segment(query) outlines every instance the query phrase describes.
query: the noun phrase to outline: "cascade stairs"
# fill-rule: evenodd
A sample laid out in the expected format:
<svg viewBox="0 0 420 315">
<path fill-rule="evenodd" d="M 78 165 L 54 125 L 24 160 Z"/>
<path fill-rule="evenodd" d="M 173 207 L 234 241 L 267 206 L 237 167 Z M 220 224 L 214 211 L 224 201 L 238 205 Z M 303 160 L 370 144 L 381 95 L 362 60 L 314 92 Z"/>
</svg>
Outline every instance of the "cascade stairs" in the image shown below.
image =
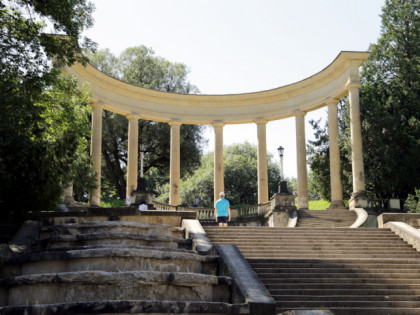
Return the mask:
<svg viewBox="0 0 420 315">
<path fill-rule="evenodd" d="M 275 300 L 277 313 L 288 314 L 289 311 L 308 310 L 329 310 L 334 314 L 420 314 L 420 254 L 413 248 L 388 229 L 361 228 L 357 229 L 341 228 L 302 228 L 242 227 L 205 227 L 206 232 L 213 244 L 231 244 L 236 245 L 251 265 Z"/>
<path fill-rule="evenodd" d="M 232 277 L 218 276 L 218 256 L 200 255 L 191 249 L 191 240 L 184 237 L 185 229 L 162 224 L 121 221 L 88 221 L 78 223 L 70 223 L 37 227 L 38 235 L 33 235 L 32 248 L 12 257 L 1 266 L 0 291 L 0 314 L 108 314 L 179 313 L 238 314 L 243 304 L 231 304 Z"/>
<path fill-rule="evenodd" d="M 327 209 L 323 210 L 298 210 L 298 220 L 297 227 L 327 227 L 331 228 L 336 227 L 349 227 L 357 220 L 357 215 L 355 211 L 353 211 L 342 209 Z"/>
</svg>

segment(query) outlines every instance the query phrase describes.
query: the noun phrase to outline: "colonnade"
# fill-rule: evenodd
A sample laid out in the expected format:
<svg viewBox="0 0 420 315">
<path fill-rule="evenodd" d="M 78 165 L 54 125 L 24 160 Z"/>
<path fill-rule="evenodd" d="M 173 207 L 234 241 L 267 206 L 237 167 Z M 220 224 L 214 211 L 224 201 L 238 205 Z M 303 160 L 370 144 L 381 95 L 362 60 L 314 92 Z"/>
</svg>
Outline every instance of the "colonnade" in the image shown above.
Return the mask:
<svg viewBox="0 0 420 315">
<path fill-rule="evenodd" d="M 353 196 L 360 196 L 364 194 L 365 189 L 359 99 L 359 91 L 360 85 L 357 80 L 350 79 L 346 87 L 349 96 L 352 158 L 353 190 Z M 338 143 L 338 125 L 337 110 L 338 98 L 331 98 L 325 101 L 324 106 L 328 106 L 328 127 L 330 147 L 331 208 L 343 208 L 343 195 L 340 171 L 340 155 Z M 306 112 L 297 110 L 294 114 L 296 126 L 296 136 L 298 196 L 298 209 L 308 208 L 308 188 L 305 131 L 305 118 Z M 176 205 L 181 203 L 180 192 L 180 129 L 182 121 L 175 119 L 168 122 L 171 128 L 170 137 L 170 193 L 169 204 Z M 93 167 L 97 174 L 97 188 L 91 191 L 89 200 L 91 205 L 99 205 L 100 200 L 101 168 L 102 118 L 103 108 L 92 101 L 92 130 L 91 153 L 93 160 Z M 127 114 L 128 124 L 128 154 L 127 177 L 127 195 L 137 188 L 138 166 L 138 121 L 142 116 L 138 114 Z M 266 130 L 267 119 L 256 119 L 254 122 L 257 128 L 258 147 L 258 203 L 263 203 L 269 201 L 268 188 Z M 223 129 L 226 123 L 222 121 L 214 121 L 212 124 L 214 131 L 215 144 L 214 149 L 214 200 L 218 200 L 219 192 L 224 191 L 223 144 Z"/>
</svg>

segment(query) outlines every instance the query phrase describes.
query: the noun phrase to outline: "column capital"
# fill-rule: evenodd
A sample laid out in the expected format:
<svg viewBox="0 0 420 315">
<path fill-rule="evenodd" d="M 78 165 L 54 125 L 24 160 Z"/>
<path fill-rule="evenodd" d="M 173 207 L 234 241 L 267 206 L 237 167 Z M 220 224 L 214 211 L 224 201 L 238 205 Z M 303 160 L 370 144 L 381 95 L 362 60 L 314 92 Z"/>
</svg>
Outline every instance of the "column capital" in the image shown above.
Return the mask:
<svg viewBox="0 0 420 315">
<path fill-rule="evenodd" d="M 347 90 L 350 90 L 352 88 L 356 88 L 360 89 L 361 88 L 361 84 L 359 79 L 355 79 L 349 78 L 347 82 L 345 87 L 346 87 Z"/>
<path fill-rule="evenodd" d="M 294 116 L 302 116 L 302 117 L 306 116 L 306 112 L 301 110 L 298 110 L 294 111 Z"/>
<path fill-rule="evenodd" d="M 98 108 L 103 109 L 103 105 L 99 104 L 99 103 L 92 99 L 89 101 L 91 107 L 94 108 Z"/>
<path fill-rule="evenodd" d="M 126 114 L 126 118 L 129 120 L 139 120 L 141 117 L 139 113 L 128 113 L 130 114 Z"/>
<path fill-rule="evenodd" d="M 168 121 L 168 124 L 171 126 L 181 126 L 182 124 L 182 122 L 181 121 L 177 119 L 172 119 L 174 120 Z"/>
<path fill-rule="evenodd" d="M 268 120 L 266 119 L 260 118 L 258 118 L 254 120 L 254 123 L 258 124 L 256 125 L 265 124 L 263 125 L 267 124 Z"/>
<path fill-rule="evenodd" d="M 327 100 L 326 99 L 325 105 L 335 104 L 336 106 L 340 101 L 340 99 L 336 98 L 331 98 Z"/>
<path fill-rule="evenodd" d="M 224 121 L 218 120 L 214 121 L 210 124 L 214 127 L 224 127 L 225 125 Z"/>
</svg>

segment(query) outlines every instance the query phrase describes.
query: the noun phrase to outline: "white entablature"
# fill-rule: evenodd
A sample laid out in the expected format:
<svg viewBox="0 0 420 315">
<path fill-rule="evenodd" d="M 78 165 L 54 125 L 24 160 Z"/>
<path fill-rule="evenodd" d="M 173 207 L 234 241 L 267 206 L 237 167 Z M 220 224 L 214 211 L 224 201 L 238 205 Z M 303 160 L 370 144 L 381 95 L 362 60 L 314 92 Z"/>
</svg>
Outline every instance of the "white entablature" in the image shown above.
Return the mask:
<svg viewBox="0 0 420 315">
<path fill-rule="evenodd" d="M 210 124 L 216 121 L 222 121 L 226 124 L 233 124 L 252 123 L 257 119 L 270 121 L 282 119 L 293 116 L 300 111 L 307 112 L 325 106 L 330 99 L 339 99 L 348 94 L 347 87 L 349 83 L 359 83 L 359 67 L 369 57 L 369 52 L 345 52 L 340 53 L 332 63 L 320 72 L 304 80 L 285 86 L 270 90 L 252 93 L 221 95 L 202 95 L 180 94 L 156 91 L 140 87 L 120 81 L 101 72 L 89 64 L 85 66 L 78 64 L 66 69 L 66 72 L 73 74 L 78 78 L 79 83 L 87 82 L 92 92 L 92 100 L 104 109 L 124 115 L 135 115 L 142 119 L 166 122 L 176 120 L 184 124 Z"/>
</svg>

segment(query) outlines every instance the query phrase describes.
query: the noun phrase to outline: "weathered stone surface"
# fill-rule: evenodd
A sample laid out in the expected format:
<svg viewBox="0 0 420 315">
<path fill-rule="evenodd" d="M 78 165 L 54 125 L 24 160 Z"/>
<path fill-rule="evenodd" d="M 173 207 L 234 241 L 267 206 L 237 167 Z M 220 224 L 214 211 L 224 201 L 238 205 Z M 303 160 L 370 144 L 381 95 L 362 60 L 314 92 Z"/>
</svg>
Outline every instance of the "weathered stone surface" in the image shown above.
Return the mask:
<svg viewBox="0 0 420 315">
<path fill-rule="evenodd" d="M 131 248 L 110 247 L 79 250 L 59 251 L 35 253 L 22 255 L 11 258 L 3 268 L 1 273 L 2 277 L 7 277 L 19 275 L 25 275 L 41 273 L 56 273 L 67 272 L 99 270 L 111 272 L 144 270 L 149 271 L 209 273 L 209 268 L 202 268 L 203 264 L 213 264 L 213 266 L 219 257 L 213 256 L 202 256 L 192 252 L 184 251 L 158 250 L 145 247 L 141 249 Z"/>
<path fill-rule="evenodd" d="M 180 237 L 184 237 L 184 229 L 167 225 L 153 223 L 139 222 L 113 221 L 90 221 L 84 222 L 70 224 L 57 225 L 41 228 L 41 236 L 69 235 L 84 234 L 93 233 L 105 230 L 109 232 L 136 233 L 140 233 L 144 235 L 169 236 Z"/>
<path fill-rule="evenodd" d="M 188 314 L 192 315 L 199 314 L 248 314 L 248 304 L 231 304 L 219 302 L 177 301 L 136 300 L 123 301 L 93 301 L 49 304 L 49 305 L 18 306 L 0 307 L 0 314 L 5 315 L 57 315 L 80 314 L 143 314 L 152 313 L 156 315 L 163 314 Z"/>
<path fill-rule="evenodd" d="M 171 225 L 169 226 L 177 227 L 181 226 L 181 221 L 184 219 L 196 219 L 196 211 L 161 211 L 157 210 L 141 211 L 133 207 L 108 208 L 92 207 L 82 210 L 74 211 L 73 207 L 70 212 L 44 212 L 28 213 L 28 219 L 41 221 L 45 225 L 55 225 L 71 223 L 76 223 L 92 221 L 117 221 L 138 222 L 162 224 Z"/>
<path fill-rule="evenodd" d="M 136 300 L 139 296 L 143 299 L 163 300 L 208 301 L 229 302 L 230 298 L 229 290 L 230 278 L 190 273 L 177 273 L 146 271 L 128 272 L 114 272 L 92 271 L 82 272 L 56 273 L 19 276 L 12 278 L 7 278 L 0 281 L 1 287 L 8 288 L 8 305 L 45 304 L 79 301 L 118 300 Z"/>
<path fill-rule="evenodd" d="M 185 229 L 185 234 L 186 238 L 192 238 L 192 248 L 198 252 L 199 254 L 206 255 L 210 254 L 212 250 L 213 246 L 211 242 L 203 228 L 198 220 L 183 220 L 182 225 Z"/>
<path fill-rule="evenodd" d="M 236 246 L 232 245 L 215 245 L 215 247 L 220 256 L 221 265 L 221 269 L 224 274 L 232 275 L 233 280 L 237 287 L 240 293 L 239 297 L 233 297 L 233 300 L 243 297 L 250 306 L 250 314 L 256 314 L 266 315 L 275 313 L 276 304 L 273 298 L 250 265 L 240 252 Z"/>
<path fill-rule="evenodd" d="M 394 233 L 398 235 L 405 241 L 409 244 L 413 246 L 417 251 L 420 251 L 420 231 L 407 224 L 403 222 L 388 222 L 384 224 L 384 228 L 390 228 Z"/>
<path fill-rule="evenodd" d="M 411 226 L 415 228 L 420 228 L 420 214 L 418 213 L 384 213 L 380 215 L 379 215 L 377 219 L 378 221 L 378 227 L 380 228 L 384 227 L 384 224 L 391 221 L 396 222 L 404 222 Z"/>
<path fill-rule="evenodd" d="M 62 235 L 40 238 L 38 242 L 41 248 L 52 248 L 66 246 L 77 246 L 101 244 L 139 245 L 160 246 L 164 246 L 172 248 L 178 248 L 178 246 L 184 246 L 192 243 L 190 240 L 168 236 L 144 235 L 136 233 L 112 232 L 99 232 L 97 233 L 66 235 Z"/>
</svg>

